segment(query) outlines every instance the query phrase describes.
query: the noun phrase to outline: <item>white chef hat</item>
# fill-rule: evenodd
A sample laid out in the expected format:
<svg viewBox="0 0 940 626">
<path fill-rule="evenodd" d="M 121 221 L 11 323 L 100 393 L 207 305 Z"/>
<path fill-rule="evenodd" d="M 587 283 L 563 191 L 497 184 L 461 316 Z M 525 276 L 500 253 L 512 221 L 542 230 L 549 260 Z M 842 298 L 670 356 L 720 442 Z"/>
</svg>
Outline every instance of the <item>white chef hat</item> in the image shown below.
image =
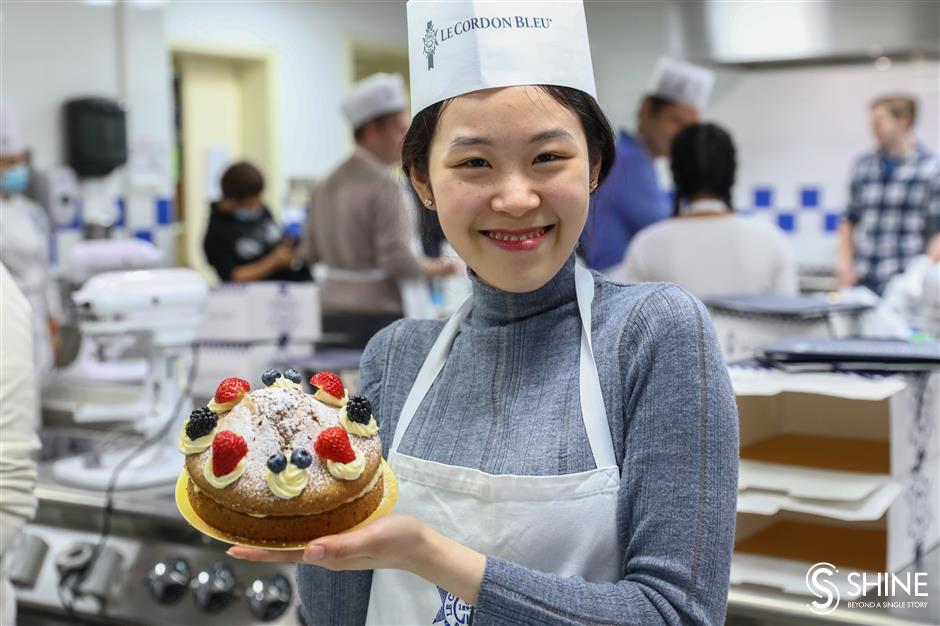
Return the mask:
<svg viewBox="0 0 940 626">
<path fill-rule="evenodd" d="M 409 0 L 407 7 L 412 115 L 437 102 L 485 88 L 541 84 L 571 87 L 596 97 L 596 92 L 584 10 L 581 0 L 564 0 L 537 3 L 520 1 L 488 2 L 484 0 L 451 1 L 443 0 Z"/>
<path fill-rule="evenodd" d="M 715 76 L 713 72 L 701 67 L 662 56 L 658 61 L 650 80 L 648 94 L 691 106 L 699 111 L 703 110 L 707 104 L 714 84 Z"/>
<path fill-rule="evenodd" d="M 405 110 L 406 102 L 403 77 L 399 74 L 377 73 L 355 83 L 342 102 L 342 108 L 343 112 L 353 127 L 357 128 L 374 119 L 384 115 Z"/>
<path fill-rule="evenodd" d="M 8 156 L 17 155 L 25 152 L 25 145 L 22 140 L 14 109 L 8 103 L 4 102 L 0 104 L 0 156 Z"/>
</svg>

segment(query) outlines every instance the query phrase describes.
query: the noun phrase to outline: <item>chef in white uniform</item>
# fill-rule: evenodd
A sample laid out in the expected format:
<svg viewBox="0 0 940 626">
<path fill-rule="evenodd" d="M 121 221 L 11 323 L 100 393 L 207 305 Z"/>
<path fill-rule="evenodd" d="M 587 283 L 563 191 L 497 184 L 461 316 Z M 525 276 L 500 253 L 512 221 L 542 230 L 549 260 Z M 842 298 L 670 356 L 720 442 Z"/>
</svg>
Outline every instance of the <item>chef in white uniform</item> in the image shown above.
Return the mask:
<svg viewBox="0 0 940 626">
<path fill-rule="evenodd" d="M 0 258 L 31 305 L 34 337 L 35 370 L 37 374 L 48 372 L 54 364 L 53 339 L 57 326 L 52 314 L 54 298 L 49 269 L 49 241 L 51 226 L 47 212 L 38 204 L 25 196 L 31 176 L 27 148 L 23 142 L 14 112 L 10 106 L 4 103 L 0 106 L 0 225 Z"/>
</svg>

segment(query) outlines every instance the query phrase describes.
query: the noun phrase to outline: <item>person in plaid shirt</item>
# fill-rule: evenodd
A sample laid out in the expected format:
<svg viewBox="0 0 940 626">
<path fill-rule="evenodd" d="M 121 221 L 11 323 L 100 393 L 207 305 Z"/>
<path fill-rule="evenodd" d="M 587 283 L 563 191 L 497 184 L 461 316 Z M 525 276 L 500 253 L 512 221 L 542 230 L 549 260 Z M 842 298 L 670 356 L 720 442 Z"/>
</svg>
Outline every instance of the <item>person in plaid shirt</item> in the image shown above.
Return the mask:
<svg viewBox="0 0 940 626">
<path fill-rule="evenodd" d="M 916 101 L 909 96 L 886 96 L 876 99 L 871 105 L 872 129 L 878 143 L 878 150 L 864 155 L 856 162 L 851 182 L 849 203 L 839 230 L 837 273 L 840 286 L 863 285 L 880 294 L 889 280 L 903 271 L 908 263 L 924 252 L 926 243 L 934 233 L 940 232 L 940 160 L 915 139 L 912 129 L 916 116 Z"/>
</svg>

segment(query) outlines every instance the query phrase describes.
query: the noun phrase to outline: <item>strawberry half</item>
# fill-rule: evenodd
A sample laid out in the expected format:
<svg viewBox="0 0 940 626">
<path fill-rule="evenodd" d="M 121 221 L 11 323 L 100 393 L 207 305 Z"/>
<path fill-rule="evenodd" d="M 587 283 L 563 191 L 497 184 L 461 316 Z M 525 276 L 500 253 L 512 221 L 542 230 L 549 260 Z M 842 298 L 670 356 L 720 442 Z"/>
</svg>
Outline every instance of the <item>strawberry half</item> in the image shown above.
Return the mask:
<svg viewBox="0 0 940 626">
<path fill-rule="evenodd" d="M 322 372 L 313 376 L 310 380 L 311 385 L 321 390 L 338 400 L 342 400 L 345 394 L 345 389 L 343 384 L 339 377 L 334 373 L 330 372 Z"/>
<path fill-rule="evenodd" d="M 246 380 L 235 377 L 231 377 L 224 380 L 220 383 L 215 393 L 214 398 L 215 402 L 219 404 L 224 404 L 239 401 L 250 389 L 250 384 Z"/>
<path fill-rule="evenodd" d="M 347 434 L 344 428 L 340 426 L 335 426 L 322 431 L 315 442 L 314 447 L 315 452 L 323 459 L 339 463 L 348 463 L 354 461 L 356 458 Z"/>
<path fill-rule="evenodd" d="M 217 477 L 226 475 L 234 471 L 240 461 L 247 454 L 248 448 L 244 438 L 228 429 L 218 433 L 212 441 L 212 471 Z"/>
</svg>

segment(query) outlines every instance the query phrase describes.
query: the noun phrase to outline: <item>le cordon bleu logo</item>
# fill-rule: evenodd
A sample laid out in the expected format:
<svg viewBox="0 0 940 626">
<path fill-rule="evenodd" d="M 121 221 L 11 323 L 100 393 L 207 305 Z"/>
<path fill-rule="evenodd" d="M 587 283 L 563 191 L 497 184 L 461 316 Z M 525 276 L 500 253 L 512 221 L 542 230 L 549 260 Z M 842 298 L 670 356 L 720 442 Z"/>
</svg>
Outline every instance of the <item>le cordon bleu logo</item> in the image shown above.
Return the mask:
<svg viewBox="0 0 940 626">
<path fill-rule="evenodd" d="M 852 571 L 847 574 L 846 579 L 850 595 L 861 599 L 846 602 L 847 608 L 861 609 L 924 608 L 928 607 L 927 572 L 908 572 L 903 574 L 862 572 Z M 817 600 L 809 603 L 812 611 L 819 615 L 825 615 L 835 610 L 840 604 L 840 589 L 832 580 L 839 571 L 834 565 L 824 562 L 813 564 L 808 570 L 805 579 L 806 587 Z M 878 599 L 867 600 L 862 597 L 871 594 Z"/>
<path fill-rule="evenodd" d="M 429 71 L 434 68 L 434 54 L 439 45 L 449 40 L 474 30 L 487 29 L 551 29 L 552 18 L 539 17 L 513 16 L 511 17 L 481 17 L 468 18 L 450 25 L 439 29 L 435 27 L 432 19 L 426 23 L 426 29 L 423 35 L 423 51 L 427 58 L 428 67 Z"/>
</svg>

